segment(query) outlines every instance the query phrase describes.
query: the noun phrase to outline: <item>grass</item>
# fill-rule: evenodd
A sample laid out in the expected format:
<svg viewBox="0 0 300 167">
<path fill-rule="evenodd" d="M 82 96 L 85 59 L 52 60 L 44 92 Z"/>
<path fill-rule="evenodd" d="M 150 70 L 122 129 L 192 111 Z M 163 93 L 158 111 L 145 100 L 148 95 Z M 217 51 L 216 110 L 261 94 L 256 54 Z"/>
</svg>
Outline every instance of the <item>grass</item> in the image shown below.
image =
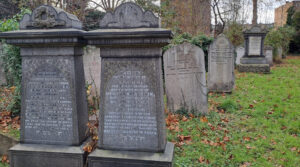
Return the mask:
<svg viewBox="0 0 300 167">
<path fill-rule="evenodd" d="M 179 130 L 168 130 L 168 140 L 176 142 L 174 167 L 216 166 L 237 167 L 235 166 L 272 167 L 276 166 L 293 167 L 298 166 L 300 162 L 300 58 L 286 59 L 283 64 L 273 67 L 270 74 L 240 73 L 236 72 L 236 87 L 231 94 L 209 94 L 210 112 L 206 117 L 207 120 L 200 118 L 193 118 L 179 121 Z M 181 139 L 180 136 L 187 136 L 191 138 L 189 142 L 180 143 Z"/>
<path fill-rule="evenodd" d="M 272 74 L 236 73 L 236 87 L 232 94 L 209 94 L 210 112 L 206 117 L 190 118 L 182 117 L 178 125 L 179 129 L 168 130 L 168 140 L 176 143 L 174 165 L 176 167 L 196 167 L 200 166 L 223 167 L 245 167 L 249 166 L 258 167 L 272 167 L 276 166 L 293 167 L 298 166 L 300 162 L 300 61 L 300 57 L 296 59 L 286 59 L 283 64 L 272 67 Z M 0 167 L 8 167 L 4 165 L 0 163 Z M 18 132 L 13 132 L 16 136 L 18 136 Z"/>
</svg>

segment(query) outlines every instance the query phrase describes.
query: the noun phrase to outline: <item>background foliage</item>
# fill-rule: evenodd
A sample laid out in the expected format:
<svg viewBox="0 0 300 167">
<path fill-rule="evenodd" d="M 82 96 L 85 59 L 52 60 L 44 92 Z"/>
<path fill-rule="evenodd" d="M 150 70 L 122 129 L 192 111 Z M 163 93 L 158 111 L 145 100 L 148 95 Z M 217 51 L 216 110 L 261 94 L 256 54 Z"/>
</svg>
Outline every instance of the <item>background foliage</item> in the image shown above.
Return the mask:
<svg viewBox="0 0 300 167">
<path fill-rule="evenodd" d="M 18 47 L 6 44 L 4 40 L 2 40 L 2 47 L 3 51 L 0 55 L 0 59 L 3 63 L 3 65 L 5 73 L 8 86 L 15 86 L 16 88 L 14 92 L 14 96 L 11 102 L 7 107 L 7 110 L 13 112 L 13 114 L 16 114 L 20 112 L 20 98 L 21 76 L 21 67 L 22 69 L 20 51 Z M 24 14 L 29 13 L 30 13 L 30 10 L 24 9 L 22 9 L 20 13 L 17 14 L 10 19 L 1 21 L 0 24 L 0 30 L 1 32 L 17 30 L 19 29 L 19 22 L 22 18 Z"/>
</svg>

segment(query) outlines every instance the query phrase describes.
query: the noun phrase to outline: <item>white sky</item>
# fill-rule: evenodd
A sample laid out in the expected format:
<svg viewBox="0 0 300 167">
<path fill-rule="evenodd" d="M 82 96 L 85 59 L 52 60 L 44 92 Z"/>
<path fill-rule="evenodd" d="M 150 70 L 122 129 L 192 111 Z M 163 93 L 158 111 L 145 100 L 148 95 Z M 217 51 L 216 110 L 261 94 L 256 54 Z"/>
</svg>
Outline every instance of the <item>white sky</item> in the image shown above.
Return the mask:
<svg viewBox="0 0 300 167">
<path fill-rule="evenodd" d="M 274 11 L 275 9 L 283 4 L 285 4 L 285 0 L 258 0 L 260 1 L 264 1 L 264 3 L 260 2 L 259 4 L 258 15 L 258 23 L 273 23 L 274 21 Z M 245 3 L 241 11 L 245 11 L 242 13 L 242 12 L 239 14 L 243 15 L 243 19 L 244 17 L 246 21 L 247 19 L 247 23 L 251 23 L 252 17 L 252 0 L 245 0 Z M 160 0 L 159 0 L 155 3 L 159 5 L 160 5 Z M 94 0 L 99 2 L 101 0 Z M 213 18 L 212 19 L 212 23 L 214 23 Z M 288 0 L 291 1 L 293 0 Z"/>
</svg>

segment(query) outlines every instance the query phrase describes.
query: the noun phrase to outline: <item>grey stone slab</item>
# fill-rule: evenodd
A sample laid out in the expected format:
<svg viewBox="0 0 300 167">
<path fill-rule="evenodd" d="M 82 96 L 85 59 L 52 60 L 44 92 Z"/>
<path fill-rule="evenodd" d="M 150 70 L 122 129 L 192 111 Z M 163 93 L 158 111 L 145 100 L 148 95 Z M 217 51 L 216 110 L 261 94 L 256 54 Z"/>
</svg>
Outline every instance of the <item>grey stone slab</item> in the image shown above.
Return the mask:
<svg viewBox="0 0 300 167">
<path fill-rule="evenodd" d="M 131 57 L 119 58 L 107 57 L 108 55 L 102 54 L 102 48 L 100 49 L 102 57 L 101 68 L 100 116 L 100 123 L 99 132 L 100 138 L 99 143 L 99 147 L 104 149 L 123 150 L 148 151 L 156 152 L 164 150 L 166 140 L 165 137 L 165 128 L 162 81 L 161 60 L 159 57 L 153 58 L 139 58 Z M 125 52 L 129 48 L 124 48 Z M 118 51 L 122 52 L 122 48 Z M 155 53 L 156 48 L 153 49 Z M 130 48 L 133 50 L 136 48 Z"/>
<path fill-rule="evenodd" d="M 273 48 L 271 47 L 265 47 L 265 52 L 267 63 L 271 66 L 273 66 Z"/>
<path fill-rule="evenodd" d="M 18 144 L 10 149 L 10 166 L 13 167 L 83 167 L 86 156 L 84 152 L 80 146 L 64 146 L 44 145 L 22 144 Z"/>
<path fill-rule="evenodd" d="M 0 131 L 0 156 L 3 155 L 8 155 L 8 152 L 9 148 L 19 143 L 20 142 L 16 139 L 11 137 L 6 134 L 2 134 Z"/>
<path fill-rule="evenodd" d="M 196 111 L 196 113 L 208 113 L 207 95 L 206 76 L 204 56 L 204 53 L 201 48 L 198 47 L 189 43 L 183 43 L 167 50 L 164 54 L 164 66 L 165 82 L 165 86 L 167 98 L 167 105 L 170 112 L 175 112 L 182 107 L 191 111 Z"/>
<path fill-rule="evenodd" d="M 104 17 L 100 22 L 100 28 L 142 28 L 147 27 L 158 28 L 159 26 L 159 19 L 152 12 L 148 11 L 143 11 L 143 9 L 139 6 L 134 3 L 128 2 L 122 4 L 115 9 L 112 13 L 107 13 Z"/>
<path fill-rule="evenodd" d="M 216 92 L 232 92 L 233 89 L 235 84 L 234 65 L 234 47 L 226 37 L 225 35 L 221 34 L 215 40 L 210 46 L 209 50 L 208 65 L 208 87 L 209 91 Z"/>
<path fill-rule="evenodd" d="M 244 56 L 245 52 L 245 48 L 242 46 L 240 46 L 236 48 L 236 53 L 237 55 L 235 63 L 238 65 L 239 63 L 240 65 L 240 59 Z"/>
<path fill-rule="evenodd" d="M 88 156 L 88 167 L 134 167 L 172 167 L 173 156 L 174 152 L 174 144 L 168 142 L 165 151 L 162 153 L 149 153 L 145 152 L 125 151 L 119 151 L 103 150 L 97 149 L 92 153 Z"/>
<path fill-rule="evenodd" d="M 41 5 L 33 10 L 32 14 L 25 14 L 23 18 L 20 22 L 20 29 L 39 29 L 48 28 L 46 29 L 55 28 L 75 28 L 80 29 L 82 28 L 82 24 L 78 18 L 76 16 L 66 12 L 61 9 L 46 5 Z"/>
<path fill-rule="evenodd" d="M 246 72 L 261 73 L 266 73 L 266 74 L 270 73 L 270 68 L 269 64 L 241 64 L 239 65 L 238 66 L 238 71 L 241 72 Z"/>
<path fill-rule="evenodd" d="M 26 143 L 52 144 L 67 145 L 79 145 L 86 137 L 86 124 L 88 120 L 84 74 L 83 69 L 82 56 L 66 55 L 49 56 L 37 54 L 25 54 L 27 51 L 21 51 L 22 59 L 22 91 L 21 134 L 21 142 Z M 59 50 L 62 48 L 56 48 Z"/>
<path fill-rule="evenodd" d="M 264 40 L 267 33 L 267 30 L 264 29 L 257 25 L 255 25 L 248 29 L 243 32 L 245 41 L 245 53 L 244 57 L 264 57 Z"/>
<path fill-rule="evenodd" d="M 268 64 L 267 61 L 268 60 L 264 57 L 251 57 L 253 58 L 248 57 L 244 57 L 240 59 L 242 65 L 243 64 Z"/>
<path fill-rule="evenodd" d="M 91 98 L 96 96 L 99 97 L 100 95 L 100 89 L 101 69 L 101 65 L 100 48 L 94 47 L 96 46 L 92 46 L 88 45 L 84 50 L 83 61 L 84 66 L 85 78 L 86 82 L 92 86 L 91 93 Z"/>
</svg>

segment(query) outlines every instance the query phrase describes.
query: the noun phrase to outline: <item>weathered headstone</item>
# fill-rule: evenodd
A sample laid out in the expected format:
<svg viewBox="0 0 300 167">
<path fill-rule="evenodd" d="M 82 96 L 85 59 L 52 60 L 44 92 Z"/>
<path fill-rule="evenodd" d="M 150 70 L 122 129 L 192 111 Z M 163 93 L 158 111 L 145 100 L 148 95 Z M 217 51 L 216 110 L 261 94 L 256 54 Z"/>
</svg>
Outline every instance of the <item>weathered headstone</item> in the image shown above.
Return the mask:
<svg viewBox="0 0 300 167">
<path fill-rule="evenodd" d="M 270 66 L 273 66 L 273 48 L 270 46 L 265 46 L 264 51 L 266 56 L 267 62 Z"/>
<path fill-rule="evenodd" d="M 238 66 L 238 71 L 243 72 L 250 72 L 269 73 L 270 71 L 270 67 L 268 63 L 264 54 L 264 39 L 267 33 L 268 32 L 257 25 L 256 25 L 252 27 L 244 32 L 245 44 L 245 54 L 241 60 L 240 59 L 241 64 L 239 65 Z"/>
<path fill-rule="evenodd" d="M 167 105 L 170 112 L 175 112 L 182 107 L 190 111 L 193 111 L 197 113 L 207 113 L 208 110 L 207 97 L 206 74 L 205 67 L 204 53 L 201 48 L 198 47 L 189 43 L 183 43 L 167 50 L 164 55 L 164 65 L 165 83 L 167 99 Z"/>
<path fill-rule="evenodd" d="M 99 96 L 100 84 L 101 65 L 101 59 L 99 55 L 100 55 L 100 49 L 94 46 L 92 46 L 88 45 L 84 50 L 83 60 L 85 76 L 86 82 L 92 86 L 91 95 L 92 96 Z"/>
<path fill-rule="evenodd" d="M 77 167 L 82 167 L 84 164 L 84 153 L 80 146 L 86 138 L 86 124 L 88 120 L 85 85 L 82 56 L 83 52 L 83 43 L 81 27 L 81 23 L 75 16 L 54 7 L 43 5 L 34 10 L 31 15 L 25 14 L 20 24 L 20 31 L 1 33 L 0 37 L 6 38 L 6 42 L 20 47 L 22 59 L 22 85 L 21 108 L 21 144 L 15 146 L 10 149 L 10 162 L 12 167 L 22 167 L 26 166 L 35 167 L 64 167 L 68 166 Z"/>
<path fill-rule="evenodd" d="M 208 87 L 209 91 L 214 92 L 231 92 L 234 87 L 235 82 L 234 69 L 234 47 L 224 34 L 220 34 L 210 46 L 209 50 L 208 63 Z"/>
<path fill-rule="evenodd" d="M 240 63 L 240 59 L 244 56 L 245 52 L 245 48 L 242 46 L 238 46 L 236 49 L 236 54 L 237 54 L 235 63 L 237 64 L 235 65 L 239 65 Z"/>
<path fill-rule="evenodd" d="M 100 120 L 98 149 L 88 156 L 89 167 L 128 166 L 142 167 L 143 166 L 172 166 L 173 150 L 174 145 L 166 141 L 164 113 L 162 70 L 162 47 L 169 43 L 171 36 L 171 31 L 158 28 L 159 24 L 158 18 L 151 12 L 144 12 L 140 7 L 133 3 L 124 3 L 115 9 L 114 13 L 107 13 L 100 23 L 100 29 L 86 33 L 85 38 L 88 39 L 88 43 L 100 47 L 101 65 Z"/>
<path fill-rule="evenodd" d="M 282 47 L 278 47 L 277 50 L 277 54 L 278 54 L 277 58 L 280 60 L 283 59 L 284 55 L 283 57 L 283 51 Z"/>
</svg>

